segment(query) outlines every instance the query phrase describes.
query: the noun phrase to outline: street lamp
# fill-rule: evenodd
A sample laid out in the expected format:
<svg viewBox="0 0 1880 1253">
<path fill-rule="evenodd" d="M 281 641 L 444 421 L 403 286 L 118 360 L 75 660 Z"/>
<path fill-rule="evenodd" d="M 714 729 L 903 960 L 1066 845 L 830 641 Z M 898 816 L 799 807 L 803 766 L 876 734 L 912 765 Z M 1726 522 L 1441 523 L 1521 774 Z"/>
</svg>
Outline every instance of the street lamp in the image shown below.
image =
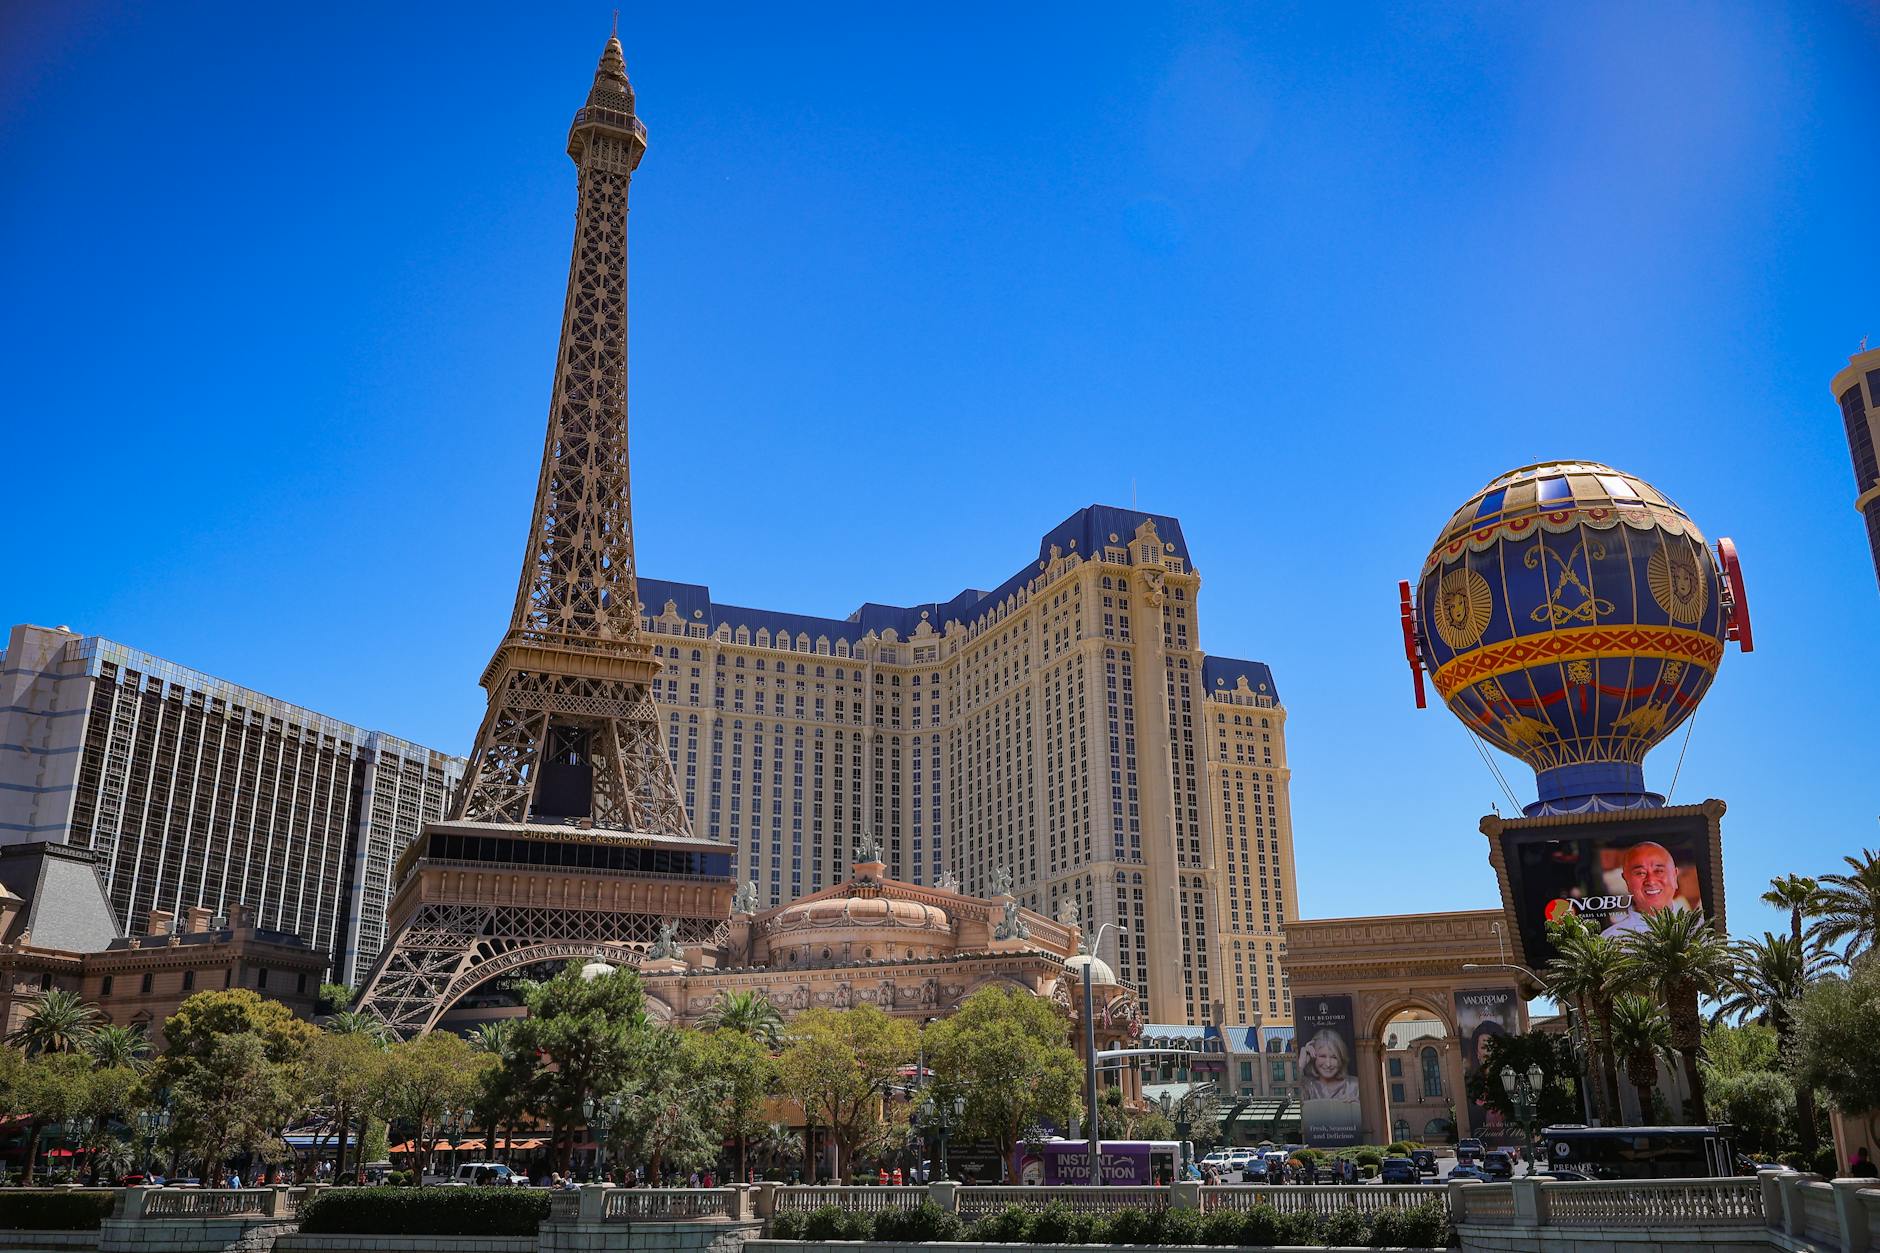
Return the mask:
<svg viewBox="0 0 1880 1253">
<path fill-rule="evenodd" d="M 939 1181 L 949 1180 L 949 1172 L 947 1151 L 949 1131 L 964 1117 L 965 1097 L 956 1096 L 950 1101 L 929 1095 L 919 1109 L 922 1126 L 932 1126 L 936 1131 L 939 1145 Z"/>
<path fill-rule="evenodd" d="M 1517 1118 L 1522 1124 L 1526 1144 L 1527 1173 L 1532 1175 L 1534 1168 L 1534 1150 L 1533 1121 L 1538 1109 L 1538 1094 L 1544 1087 L 1546 1076 L 1539 1063 L 1531 1063 L 1525 1073 L 1517 1072 L 1512 1066 L 1504 1067 L 1500 1073 L 1500 1080 L 1505 1091 L 1514 1103 Z"/>
<path fill-rule="evenodd" d="M 1098 959 L 1098 953 L 1106 931 L 1113 928 L 1120 933 L 1130 930 L 1125 924 L 1114 922 L 1100 923 L 1082 966 L 1082 1008 L 1086 1050 L 1087 1135 L 1089 1150 L 1090 1185 L 1102 1185 L 1103 1179 L 1094 1022 L 1092 968 Z"/>
<path fill-rule="evenodd" d="M 598 1181 L 606 1182 L 605 1160 L 608 1132 L 618 1120 L 621 1112 L 619 1098 L 615 1096 L 598 1101 L 591 1097 L 584 1100 L 582 1108 L 584 1116 L 596 1139 L 596 1162 L 595 1173 Z"/>
<path fill-rule="evenodd" d="M 1559 995 L 1552 984 L 1537 973 L 1524 965 L 1504 961 L 1496 963 L 1464 963 L 1461 968 L 1465 971 L 1496 969 L 1507 970 L 1522 974 L 1539 987 L 1562 1009 L 1568 1024 L 1569 1041 L 1574 1053 L 1584 1116 L 1589 1125 L 1597 1123 L 1585 1067 L 1588 1062 L 1597 1069 L 1601 1064 L 1591 1046 L 1592 1035 L 1589 1031 L 1586 1036 L 1587 1043 L 1582 1046 L 1581 1033 L 1587 1024 L 1577 1022 L 1571 1002 Z"/>
</svg>

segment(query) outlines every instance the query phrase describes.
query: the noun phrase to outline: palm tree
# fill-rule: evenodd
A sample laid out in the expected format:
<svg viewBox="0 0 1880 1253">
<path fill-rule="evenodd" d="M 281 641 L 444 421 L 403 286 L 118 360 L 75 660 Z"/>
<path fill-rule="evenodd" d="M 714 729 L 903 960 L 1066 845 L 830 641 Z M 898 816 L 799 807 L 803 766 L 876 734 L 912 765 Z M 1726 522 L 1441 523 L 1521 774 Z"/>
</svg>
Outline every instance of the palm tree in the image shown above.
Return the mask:
<svg viewBox="0 0 1880 1253">
<path fill-rule="evenodd" d="M 28 1053 L 56 1053 L 76 1051 L 101 1019 L 98 1011 L 71 991 L 55 987 L 42 992 L 28 1008 L 22 1025 L 6 1038 Z"/>
<path fill-rule="evenodd" d="M 1763 903 L 1790 913 L 1792 938 L 1800 945 L 1804 936 L 1804 915 L 1812 909 L 1817 898 L 1818 884 L 1814 878 L 1792 874 L 1771 879 L 1770 888 L 1760 896 Z"/>
<path fill-rule="evenodd" d="M 1815 917 L 1813 931 L 1815 940 L 1825 948 L 1846 941 L 1842 957 L 1849 963 L 1862 952 L 1880 944 L 1880 853 L 1863 848 L 1861 857 L 1844 857 L 1850 873 L 1822 875 L 1811 909 Z"/>
<path fill-rule="evenodd" d="M 1708 1122 L 1703 1079 L 1698 1063 L 1702 1045 L 1702 1022 L 1699 999 L 1716 995 L 1733 974 L 1734 960 L 1728 942 L 1718 935 L 1699 911 L 1662 909 L 1647 916 L 1643 930 L 1626 933 L 1621 940 L 1627 973 L 1638 983 L 1656 990 L 1669 1016 L 1671 1042 L 1681 1059 L 1691 1097 L 1689 1113 L 1693 1122 L 1701 1124 Z"/>
<path fill-rule="evenodd" d="M 142 1028 L 106 1024 L 93 1029 L 83 1040 L 83 1047 L 102 1068 L 121 1067 L 141 1072 L 148 1066 L 152 1053 L 151 1045 Z"/>
<path fill-rule="evenodd" d="M 363 1034 L 382 1044 L 389 1043 L 385 1024 L 372 1014 L 361 1011 L 344 1010 L 329 1015 L 321 1025 L 323 1030 L 336 1035 Z"/>
<path fill-rule="evenodd" d="M 1623 1062 L 1628 1080 L 1635 1087 L 1642 1120 L 1651 1120 L 1652 1092 L 1656 1085 L 1658 1064 L 1661 1059 L 1670 1060 L 1673 1054 L 1670 1044 L 1670 1027 L 1663 1009 L 1648 996 L 1628 992 L 1615 998 L 1612 1013 L 1612 1043 Z"/>
<path fill-rule="evenodd" d="M 771 1170 L 778 1170 L 784 1162 L 799 1158 L 804 1150 L 802 1141 L 785 1122 L 768 1123 L 751 1145 L 767 1158 Z"/>
<path fill-rule="evenodd" d="M 502 1019 L 477 1024 L 466 1038 L 474 1052 L 496 1057 L 498 1065 L 486 1075 L 476 1102 L 476 1111 L 485 1132 L 485 1145 L 491 1160 L 496 1160 L 495 1153 L 502 1124 L 517 1103 L 514 1088 L 505 1072 L 514 1052 L 515 1019 Z"/>
<path fill-rule="evenodd" d="M 784 1022 L 781 1013 L 761 991 L 720 993 L 719 998 L 700 1019 L 701 1028 L 733 1030 L 748 1035 L 770 1049 L 777 1049 L 781 1044 Z"/>
<path fill-rule="evenodd" d="M 1555 993 L 1573 998 L 1580 1008 L 1583 1023 L 1590 1013 L 1599 1082 L 1595 1086 L 1602 1119 L 1612 1124 L 1621 1121 L 1618 1082 L 1619 1065 L 1611 1037 L 1614 998 L 1624 989 L 1627 977 L 1626 956 L 1615 939 L 1598 934 L 1576 918 L 1571 923 L 1549 927 L 1559 955 L 1548 963 Z"/>
<path fill-rule="evenodd" d="M 1714 1017 L 1742 1022 L 1753 1017 L 1775 1029 L 1779 1057 L 1789 1057 L 1793 1026 L 1790 1006 L 1820 974 L 1828 959 L 1817 951 L 1812 953 L 1798 935 L 1778 936 L 1766 931 L 1762 939 L 1732 944 L 1736 966 L 1725 987 Z M 1813 1089 L 1798 1083 L 1796 1087 L 1796 1109 L 1804 1154 L 1812 1161 L 1817 1139 Z"/>
</svg>

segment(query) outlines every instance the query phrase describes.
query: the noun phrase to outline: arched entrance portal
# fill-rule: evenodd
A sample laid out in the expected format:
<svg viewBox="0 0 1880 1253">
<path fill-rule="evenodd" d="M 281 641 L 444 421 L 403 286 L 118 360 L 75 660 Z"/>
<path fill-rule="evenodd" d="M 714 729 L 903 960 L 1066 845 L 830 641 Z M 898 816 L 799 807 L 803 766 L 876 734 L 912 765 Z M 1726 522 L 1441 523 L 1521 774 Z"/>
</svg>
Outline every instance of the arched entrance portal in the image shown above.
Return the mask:
<svg viewBox="0 0 1880 1253">
<path fill-rule="evenodd" d="M 1458 1135 L 1472 1134 L 1482 1121 L 1466 1102 L 1464 1077 L 1474 1039 L 1491 1031 L 1526 1032 L 1528 1024 L 1519 974 L 1495 967 L 1507 961 L 1500 909 L 1431 914 L 1286 922 L 1285 968 L 1295 1004 L 1350 1001 L 1354 1075 L 1359 1080 L 1360 1108 L 1355 1143 L 1388 1144 L 1407 1125 L 1411 1139 L 1426 1140 L 1438 1116 L 1424 1097 L 1424 1048 L 1431 1049 L 1442 1109 L 1454 1106 Z M 1388 1048 L 1394 1024 L 1435 1024 L 1418 1030 L 1414 1044 L 1408 1026 L 1398 1026 L 1398 1051 Z M 1405 1101 L 1393 1104 L 1392 1082 L 1403 1082 Z M 1389 1060 L 1398 1057 L 1402 1080 L 1391 1078 Z M 1490 969 L 1463 970 L 1466 964 Z"/>
</svg>

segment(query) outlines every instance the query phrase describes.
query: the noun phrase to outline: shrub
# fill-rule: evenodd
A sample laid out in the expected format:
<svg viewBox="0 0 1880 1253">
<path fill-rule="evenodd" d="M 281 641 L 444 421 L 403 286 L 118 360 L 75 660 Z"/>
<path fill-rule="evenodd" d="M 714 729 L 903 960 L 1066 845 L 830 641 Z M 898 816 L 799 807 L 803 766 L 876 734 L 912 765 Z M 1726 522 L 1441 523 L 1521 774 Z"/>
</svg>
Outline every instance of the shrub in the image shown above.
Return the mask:
<svg viewBox="0 0 1880 1253">
<path fill-rule="evenodd" d="M 1188 1209 L 1160 1211 L 1160 1237 L 1155 1243 L 1170 1245 L 1198 1245 L 1202 1243 L 1202 1225 L 1200 1212 Z"/>
<path fill-rule="evenodd" d="M 1248 1246 L 1268 1246 L 1284 1243 L 1281 1238 L 1284 1229 L 1281 1217 L 1272 1206 L 1262 1204 L 1256 1206 L 1241 1216 L 1241 1233 L 1237 1243 Z"/>
<path fill-rule="evenodd" d="M 1155 1243 L 1160 1231 L 1160 1225 L 1151 1212 L 1139 1209 L 1123 1209 L 1107 1215 L 1097 1224 L 1094 1234 L 1095 1242 L 1122 1245 Z"/>
<path fill-rule="evenodd" d="M 915 1209 L 883 1211 L 875 1216 L 872 1237 L 878 1241 L 913 1243 L 963 1240 L 965 1232 L 964 1224 L 957 1215 L 942 1210 L 930 1200 L 925 1200 Z M 777 1239 L 798 1238 L 774 1235 Z"/>
<path fill-rule="evenodd" d="M 1029 1227 L 1028 1242 L 1040 1244 L 1066 1244 L 1090 1242 L 1095 1226 L 1091 1216 L 1076 1214 L 1063 1200 L 1052 1200 L 1044 1209 L 1033 1216 Z"/>
<path fill-rule="evenodd" d="M 1321 1237 L 1322 1223 L 1318 1215 L 1309 1211 L 1301 1211 L 1278 1216 L 1276 1237 L 1271 1243 L 1282 1245 L 1309 1246 L 1324 1243 Z"/>
<path fill-rule="evenodd" d="M 98 1230 L 102 1219 L 110 1215 L 116 1194 L 108 1192 L 81 1192 L 57 1193 L 8 1190 L 0 1193 L 0 1230 Z"/>
<path fill-rule="evenodd" d="M 1204 1244 L 1212 1246 L 1237 1246 L 1248 1242 L 1243 1240 L 1246 1214 L 1238 1211 L 1226 1209 L 1219 1209 L 1205 1215 L 1202 1222 L 1201 1240 Z"/>
<path fill-rule="evenodd" d="M 550 1197 L 548 1191 L 517 1187 L 437 1188 L 370 1187 L 324 1190 L 303 1205 L 300 1212 L 300 1230 L 310 1234 L 464 1235 L 532 1236 L 549 1213 Z"/>
<path fill-rule="evenodd" d="M 808 1216 L 803 1211 L 792 1211 L 775 1212 L 770 1221 L 769 1238 L 775 1240 L 801 1240 L 805 1238 Z"/>
<path fill-rule="evenodd" d="M 1385 1156 L 1398 1157 L 1408 1156 L 1412 1151 L 1425 1147 L 1421 1142 L 1406 1140 L 1394 1141 L 1385 1148 Z"/>
<path fill-rule="evenodd" d="M 818 1208 L 807 1216 L 803 1239 L 814 1241 L 849 1240 L 867 1240 L 873 1235 L 874 1217 L 866 1213 L 848 1211 L 831 1203 Z"/>
<path fill-rule="evenodd" d="M 997 1213 L 984 1216 L 973 1224 L 970 1237 L 973 1241 L 996 1243 L 1023 1243 L 1028 1242 L 1032 1221 L 1032 1215 L 1017 1205 L 1009 1205 Z"/>
<path fill-rule="evenodd" d="M 1375 1215 L 1370 1238 L 1372 1247 L 1444 1248 L 1449 1244 L 1451 1236 L 1449 1218 L 1441 1201 L 1432 1200 L 1411 1208 L 1383 1210 Z"/>
<path fill-rule="evenodd" d="M 1319 1241 L 1334 1247 L 1362 1247 L 1371 1244 L 1371 1223 L 1368 1217 L 1355 1208 L 1348 1207 L 1339 1210 L 1326 1217 L 1319 1234 Z"/>
</svg>

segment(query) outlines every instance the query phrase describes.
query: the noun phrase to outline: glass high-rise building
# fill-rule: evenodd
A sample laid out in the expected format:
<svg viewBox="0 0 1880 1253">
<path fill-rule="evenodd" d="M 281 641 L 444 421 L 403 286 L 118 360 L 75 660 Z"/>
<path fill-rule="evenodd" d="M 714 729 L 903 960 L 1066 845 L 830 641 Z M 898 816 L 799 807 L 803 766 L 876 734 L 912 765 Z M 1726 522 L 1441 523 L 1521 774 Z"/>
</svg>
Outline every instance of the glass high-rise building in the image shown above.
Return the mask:
<svg viewBox="0 0 1880 1253">
<path fill-rule="evenodd" d="M 1833 394 L 1841 409 L 1854 472 L 1856 494 L 1853 506 L 1863 517 L 1876 572 L 1876 578 L 1880 580 L 1880 457 L 1875 452 L 1880 443 L 1880 349 L 1864 351 L 1852 357 L 1847 367 L 1835 375 L 1831 386 Z"/>
<path fill-rule="evenodd" d="M 439 819 L 464 767 L 462 759 L 293 705 L 100 637 L 33 626 L 15 626 L 0 660 L 0 843 L 54 840 L 94 850 L 120 925 L 141 935 L 153 909 L 179 916 L 195 905 L 225 916 L 234 905 L 247 905 L 257 927 L 300 935 L 314 949 L 331 954 L 331 978 L 350 984 L 372 964 L 384 942 L 390 866 L 424 821 Z"/>
<path fill-rule="evenodd" d="M 705 586 L 640 578 L 643 619 L 662 669 L 653 690 L 695 833 L 734 848 L 738 875 L 773 905 L 841 881 L 861 842 L 879 838 L 890 876 L 929 885 L 954 875 L 967 893 L 992 894 L 1006 874 L 1020 904 L 1054 916 L 1075 909 L 1089 935 L 1105 922 L 1128 926 L 1104 939 L 1103 957 L 1141 994 L 1144 1015 L 1157 1022 L 1286 1021 L 1291 1011 L 1280 968 L 1284 920 L 1296 917 L 1284 710 L 1266 664 L 1205 655 L 1200 646 L 1198 576 L 1175 518 L 1092 505 L 1043 535 L 1036 558 L 995 588 L 910 607 L 866 604 L 846 618 L 807 616 L 717 603 Z"/>
</svg>

